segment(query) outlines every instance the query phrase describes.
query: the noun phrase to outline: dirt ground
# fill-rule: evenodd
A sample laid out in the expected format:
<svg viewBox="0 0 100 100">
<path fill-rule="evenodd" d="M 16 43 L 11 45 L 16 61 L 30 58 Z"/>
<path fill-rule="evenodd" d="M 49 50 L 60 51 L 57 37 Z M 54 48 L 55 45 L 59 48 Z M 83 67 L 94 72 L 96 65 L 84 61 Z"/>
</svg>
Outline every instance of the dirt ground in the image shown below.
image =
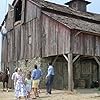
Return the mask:
<svg viewBox="0 0 100 100">
<path fill-rule="evenodd" d="M 51 95 L 46 95 L 46 94 L 45 90 L 41 90 L 40 97 L 35 100 L 100 100 L 100 91 L 99 91 L 96 89 L 77 89 L 76 91 L 75 89 L 73 93 L 70 93 L 66 90 L 53 90 Z M 1 89 L 0 92 L 0 100 L 15 100 L 15 98 L 13 90 L 9 90 L 9 92 L 3 92 Z"/>
</svg>

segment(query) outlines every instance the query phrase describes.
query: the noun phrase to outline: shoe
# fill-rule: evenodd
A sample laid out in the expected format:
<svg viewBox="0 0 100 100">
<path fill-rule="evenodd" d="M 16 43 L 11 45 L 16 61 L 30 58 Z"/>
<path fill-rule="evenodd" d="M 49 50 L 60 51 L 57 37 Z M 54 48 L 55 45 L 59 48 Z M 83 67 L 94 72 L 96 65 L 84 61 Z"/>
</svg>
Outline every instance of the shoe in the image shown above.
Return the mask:
<svg viewBox="0 0 100 100">
<path fill-rule="evenodd" d="M 51 96 L 51 94 L 47 92 L 46 94 L 47 96 Z"/>
<path fill-rule="evenodd" d="M 36 99 L 36 97 L 34 97 L 31 99 Z"/>
<path fill-rule="evenodd" d="M 50 94 L 51 94 L 51 92 L 47 92 Z"/>
</svg>

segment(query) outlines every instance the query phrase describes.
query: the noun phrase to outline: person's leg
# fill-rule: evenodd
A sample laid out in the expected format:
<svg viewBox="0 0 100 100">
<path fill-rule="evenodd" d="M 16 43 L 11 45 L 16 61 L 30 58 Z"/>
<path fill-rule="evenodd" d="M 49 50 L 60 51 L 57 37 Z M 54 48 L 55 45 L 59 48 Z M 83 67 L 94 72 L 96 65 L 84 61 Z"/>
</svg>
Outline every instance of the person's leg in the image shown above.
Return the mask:
<svg viewBox="0 0 100 100">
<path fill-rule="evenodd" d="M 36 88 L 36 97 L 39 97 L 38 88 Z"/>
<path fill-rule="evenodd" d="M 24 96 L 24 99 L 27 100 L 27 96 Z"/>
<path fill-rule="evenodd" d="M 50 79 L 49 90 L 50 95 L 51 93 L 52 87 L 54 76 L 52 75 L 51 74 Z"/>
<path fill-rule="evenodd" d="M 5 88 L 5 82 L 3 80 L 3 92 Z"/>
<path fill-rule="evenodd" d="M 41 81 L 39 79 L 38 91 L 39 94 L 40 92 L 40 83 Z"/>
<path fill-rule="evenodd" d="M 33 93 L 34 91 L 34 97 L 32 98 L 36 98 L 36 89 L 35 87 Z"/>
<path fill-rule="evenodd" d="M 8 82 L 6 82 L 6 87 L 8 93 Z"/>
<path fill-rule="evenodd" d="M 50 77 L 47 78 L 46 87 L 47 93 L 49 93 L 50 89 Z"/>
</svg>

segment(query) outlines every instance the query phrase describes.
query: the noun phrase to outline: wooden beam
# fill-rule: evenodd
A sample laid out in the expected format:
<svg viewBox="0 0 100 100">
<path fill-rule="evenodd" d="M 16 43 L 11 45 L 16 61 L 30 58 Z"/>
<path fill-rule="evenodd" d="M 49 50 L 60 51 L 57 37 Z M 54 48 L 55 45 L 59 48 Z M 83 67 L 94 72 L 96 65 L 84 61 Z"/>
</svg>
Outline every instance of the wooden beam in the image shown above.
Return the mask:
<svg viewBox="0 0 100 100">
<path fill-rule="evenodd" d="M 94 58 L 98 65 L 100 66 L 100 62 L 97 57 L 94 56 Z"/>
<path fill-rule="evenodd" d="M 69 91 L 73 91 L 73 85 L 74 87 L 73 78 L 73 66 L 72 53 L 69 53 L 68 56 L 68 89 Z"/>
<path fill-rule="evenodd" d="M 78 55 L 73 59 L 73 63 L 81 56 L 79 55 Z"/>
<path fill-rule="evenodd" d="M 75 36 L 75 37 L 81 33 L 83 31 L 80 31 L 76 33 Z"/>
<path fill-rule="evenodd" d="M 64 53 L 63 55 L 64 57 L 67 61 L 68 63 L 68 58 Z"/>
<path fill-rule="evenodd" d="M 56 61 L 59 55 L 57 55 L 52 63 L 53 66 Z"/>
</svg>

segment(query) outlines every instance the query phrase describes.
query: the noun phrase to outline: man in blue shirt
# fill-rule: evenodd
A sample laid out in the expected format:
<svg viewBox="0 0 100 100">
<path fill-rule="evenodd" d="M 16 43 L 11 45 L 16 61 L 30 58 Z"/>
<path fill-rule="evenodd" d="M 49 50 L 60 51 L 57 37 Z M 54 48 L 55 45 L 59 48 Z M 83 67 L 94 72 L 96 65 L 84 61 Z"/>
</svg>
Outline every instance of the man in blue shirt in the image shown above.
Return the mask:
<svg viewBox="0 0 100 100">
<path fill-rule="evenodd" d="M 32 86 L 35 98 L 34 96 L 35 99 L 38 95 L 39 97 L 38 90 L 39 83 L 42 73 L 41 72 L 37 67 L 37 65 L 35 65 L 34 68 L 35 68 L 32 72 L 32 76 L 31 74 L 33 82 Z"/>
<path fill-rule="evenodd" d="M 54 66 L 53 68 L 52 63 L 49 63 L 48 70 L 48 72 L 46 76 L 47 81 L 46 84 L 47 93 L 50 94 L 51 94 L 52 85 L 54 78 L 54 74 L 55 76 L 54 71 Z"/>
</svg>

